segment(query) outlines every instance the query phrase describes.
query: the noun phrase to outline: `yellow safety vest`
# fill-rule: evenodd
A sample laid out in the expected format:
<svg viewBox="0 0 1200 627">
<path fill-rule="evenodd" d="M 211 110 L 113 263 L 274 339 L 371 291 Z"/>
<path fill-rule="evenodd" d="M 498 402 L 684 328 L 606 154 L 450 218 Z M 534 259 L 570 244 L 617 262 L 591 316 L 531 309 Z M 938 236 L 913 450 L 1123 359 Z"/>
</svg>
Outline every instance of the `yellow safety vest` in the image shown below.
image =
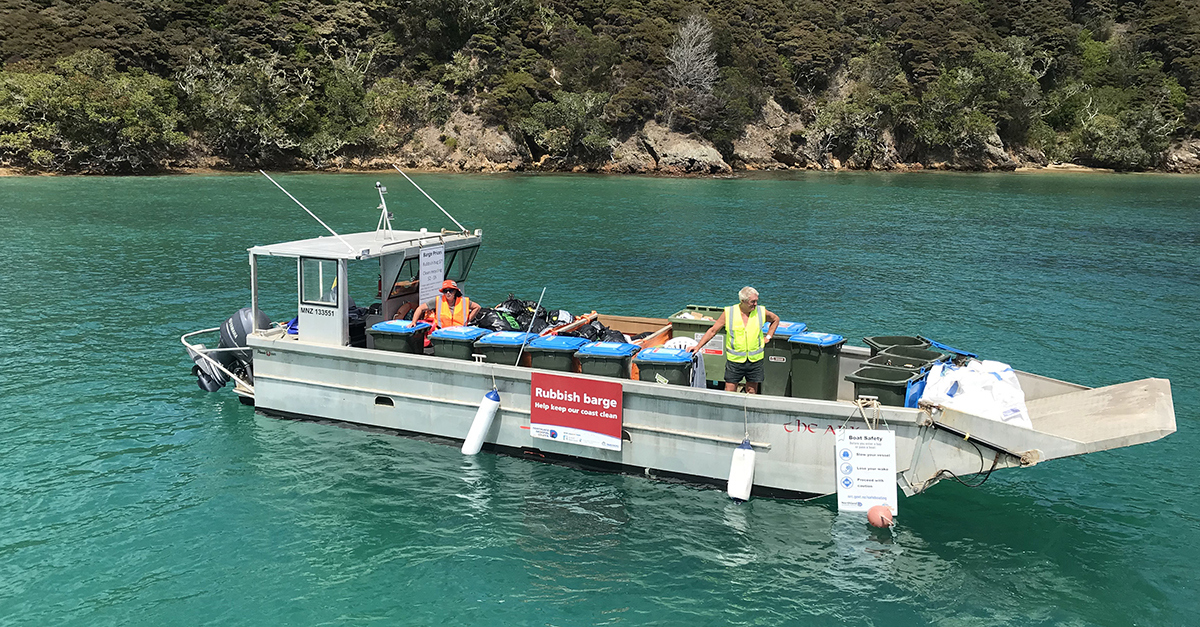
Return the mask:
<svg viewBox="0 0 1200 627">
<path fill-rule="evenodd" d="M 725 355 L 727 360 L 735 363 L 756 362 L 762 359 L 764 355 L 764 336 L 762 330 L 762 326 L 765 319 L 765 307 L 759 306 L 750 314 L 747 321 L 743 322 L 739 304 L 725 308 L 726 331 L 725 338 Z"/>
</svg>

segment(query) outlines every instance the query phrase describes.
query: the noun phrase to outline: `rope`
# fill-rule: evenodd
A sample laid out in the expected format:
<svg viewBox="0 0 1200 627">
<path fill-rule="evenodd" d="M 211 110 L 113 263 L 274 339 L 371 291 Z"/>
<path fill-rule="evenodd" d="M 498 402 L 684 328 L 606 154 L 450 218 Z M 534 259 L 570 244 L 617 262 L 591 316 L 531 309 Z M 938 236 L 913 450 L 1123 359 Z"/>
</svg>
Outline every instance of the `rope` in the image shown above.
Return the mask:
<svg viewBox="0 0 1200 627">
<path fill-rule="evenodd" d="M 877 429 L 879 424 L 882 419 L 881 405 L 877 399 L 867 399 L 859 398 L 854 401 L 856 408 L 869 428 L 873 430 Z M 854 416 L 853 411 L 842 424 L 843 429 Z M 873 418 L 867 416 L 866 409 L 871 407 Z M 886 420 L 883 420 L 884 425 L 887 426 Z"/>
</svg>

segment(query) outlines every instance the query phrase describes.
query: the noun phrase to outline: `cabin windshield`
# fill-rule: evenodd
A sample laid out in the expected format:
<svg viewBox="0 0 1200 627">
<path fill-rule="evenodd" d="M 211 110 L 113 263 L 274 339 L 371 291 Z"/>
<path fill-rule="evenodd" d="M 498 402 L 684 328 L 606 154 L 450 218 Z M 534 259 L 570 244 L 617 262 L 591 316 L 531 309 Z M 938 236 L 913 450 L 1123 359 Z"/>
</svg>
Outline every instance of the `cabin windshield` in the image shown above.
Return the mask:
<svg viewBox="0 0 1200 627">
<path fill-rule="evenodd" d="M 393 286 L 389 292 L 388 299 L 394 298 L 407 295 L 414 293 L 418 290 L 419 278 L 419 260 L 416 258 L 408 258 L 401 266 L 393 282 Z"/>
<path fill-rule="evenodd" d="M 477 246 L 451 251 L 446 252 L 445 266 L 446 270 L 445 278 L 459 282 L 466 280 L 474 259 L 479 249 Z"/>
<path fill-rule="evenodd" d="M 387 298 L 390 299 L 417 293 L 419 286 L 420 266 L 418 258 L 410 258 L 405 260 L 394 278 Z M 466 280 L 479 248 L 478 245 L 456 250 L 446 251 L 444 264 L 446 269 L 444 279 L 448 279 L 461 282 Z"/>
</svg>

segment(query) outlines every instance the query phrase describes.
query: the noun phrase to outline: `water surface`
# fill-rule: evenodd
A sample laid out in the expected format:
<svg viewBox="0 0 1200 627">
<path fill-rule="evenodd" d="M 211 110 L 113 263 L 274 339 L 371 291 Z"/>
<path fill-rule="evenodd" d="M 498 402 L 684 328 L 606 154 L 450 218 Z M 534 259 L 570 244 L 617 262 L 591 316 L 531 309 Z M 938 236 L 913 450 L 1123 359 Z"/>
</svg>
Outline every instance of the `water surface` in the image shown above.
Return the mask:
<svg viewBox="0 0 1200 627">
<path fill-rule="evenodd" d="M 689 304 L 728 305 L 745 283 L 760 289 L 763 304 L 785 318 L 848 336 L 921 333 L 1045 375 L 1097 386 L 1146 377 L 1171 378 L 1179 432 L 1157 443 L 996 473 L 977 490 L 945 482 L 920 497 L 905 499 L 895 532 L 870 531 L 859 517 L 839 515 L 829 499 L 806 503 L 758 499 L 737 507 L 716 490 L 559 468 L 489 455 L 466 459 L 454 448 L 384 434 L 256 416 L 230 395 L 198 391 L 177 337 L 216 324 L 248 301 L 247 247 L 322 234 L 321 228 L 262 177 L 0 178 L 0 389 L 7 409 L 0 436 L 0 623 L 39 625 L 279 624 L 664 625 L 1182 625 L 1196 622 L 1200 495 L 1194 485 L 1200 288 L 1200 177 L 1073 175 L 844 174 L 763 175 L 731 180 L 512 175 L 422 175 L 415 178 L 463 223 L 486 234 L 467 293 L 486 304 L 514 294 L 571 310 L 666 316 Z M 371 229 L 377 220 L 374 180 L 384 181 L 397 226 L 452 226 L 431 204 L 396 175 L 285 175 L 279 181 L 340 232 Z M 264 309 L 277 320 L 293 316 L 294 262 L 263 263 Z M 360 304 L 373 301 L 374 275 L 351 287 Z"/>
</svg>

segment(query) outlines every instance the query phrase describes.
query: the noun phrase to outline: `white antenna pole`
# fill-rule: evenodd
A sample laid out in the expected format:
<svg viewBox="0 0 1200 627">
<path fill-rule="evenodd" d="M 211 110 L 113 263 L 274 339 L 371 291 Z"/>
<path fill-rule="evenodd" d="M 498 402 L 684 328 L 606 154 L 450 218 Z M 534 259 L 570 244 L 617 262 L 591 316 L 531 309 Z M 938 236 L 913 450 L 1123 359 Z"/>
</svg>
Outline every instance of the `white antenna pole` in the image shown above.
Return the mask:
<svg viewBox="0 0 1200 627">
<path fill-rule="evenodd" d="M 343 238 L 293 196 L 284 188 L 262 170 L 260 168 L 260 173 L 274 184 L 319 223 L 349 248 L 351 252 L 358 252 Z"/>
<path fill-rule="evenodd" d="M 410 178 L 397 166 L 393 163 L 393 167 L 399 172 L 423 194 L 448 217 L 458 226 L 461 231 L 467 231 L 467 229 L 452 216 L 435 200 Z"/>
<path fill-rule="evenodd" d="M 392 230 L 390 213 L 386 206 L 386 202 L 383 196 L 387 193 L 386 187 L 382 186 L 380 182 L 376 182 L 376 187 L 380 197 L 380 205 L 381 213 L 379 221 L 377 225 L 377 230 L 384 230 L 386 239 L 390 239 Z"/>
</svg>

